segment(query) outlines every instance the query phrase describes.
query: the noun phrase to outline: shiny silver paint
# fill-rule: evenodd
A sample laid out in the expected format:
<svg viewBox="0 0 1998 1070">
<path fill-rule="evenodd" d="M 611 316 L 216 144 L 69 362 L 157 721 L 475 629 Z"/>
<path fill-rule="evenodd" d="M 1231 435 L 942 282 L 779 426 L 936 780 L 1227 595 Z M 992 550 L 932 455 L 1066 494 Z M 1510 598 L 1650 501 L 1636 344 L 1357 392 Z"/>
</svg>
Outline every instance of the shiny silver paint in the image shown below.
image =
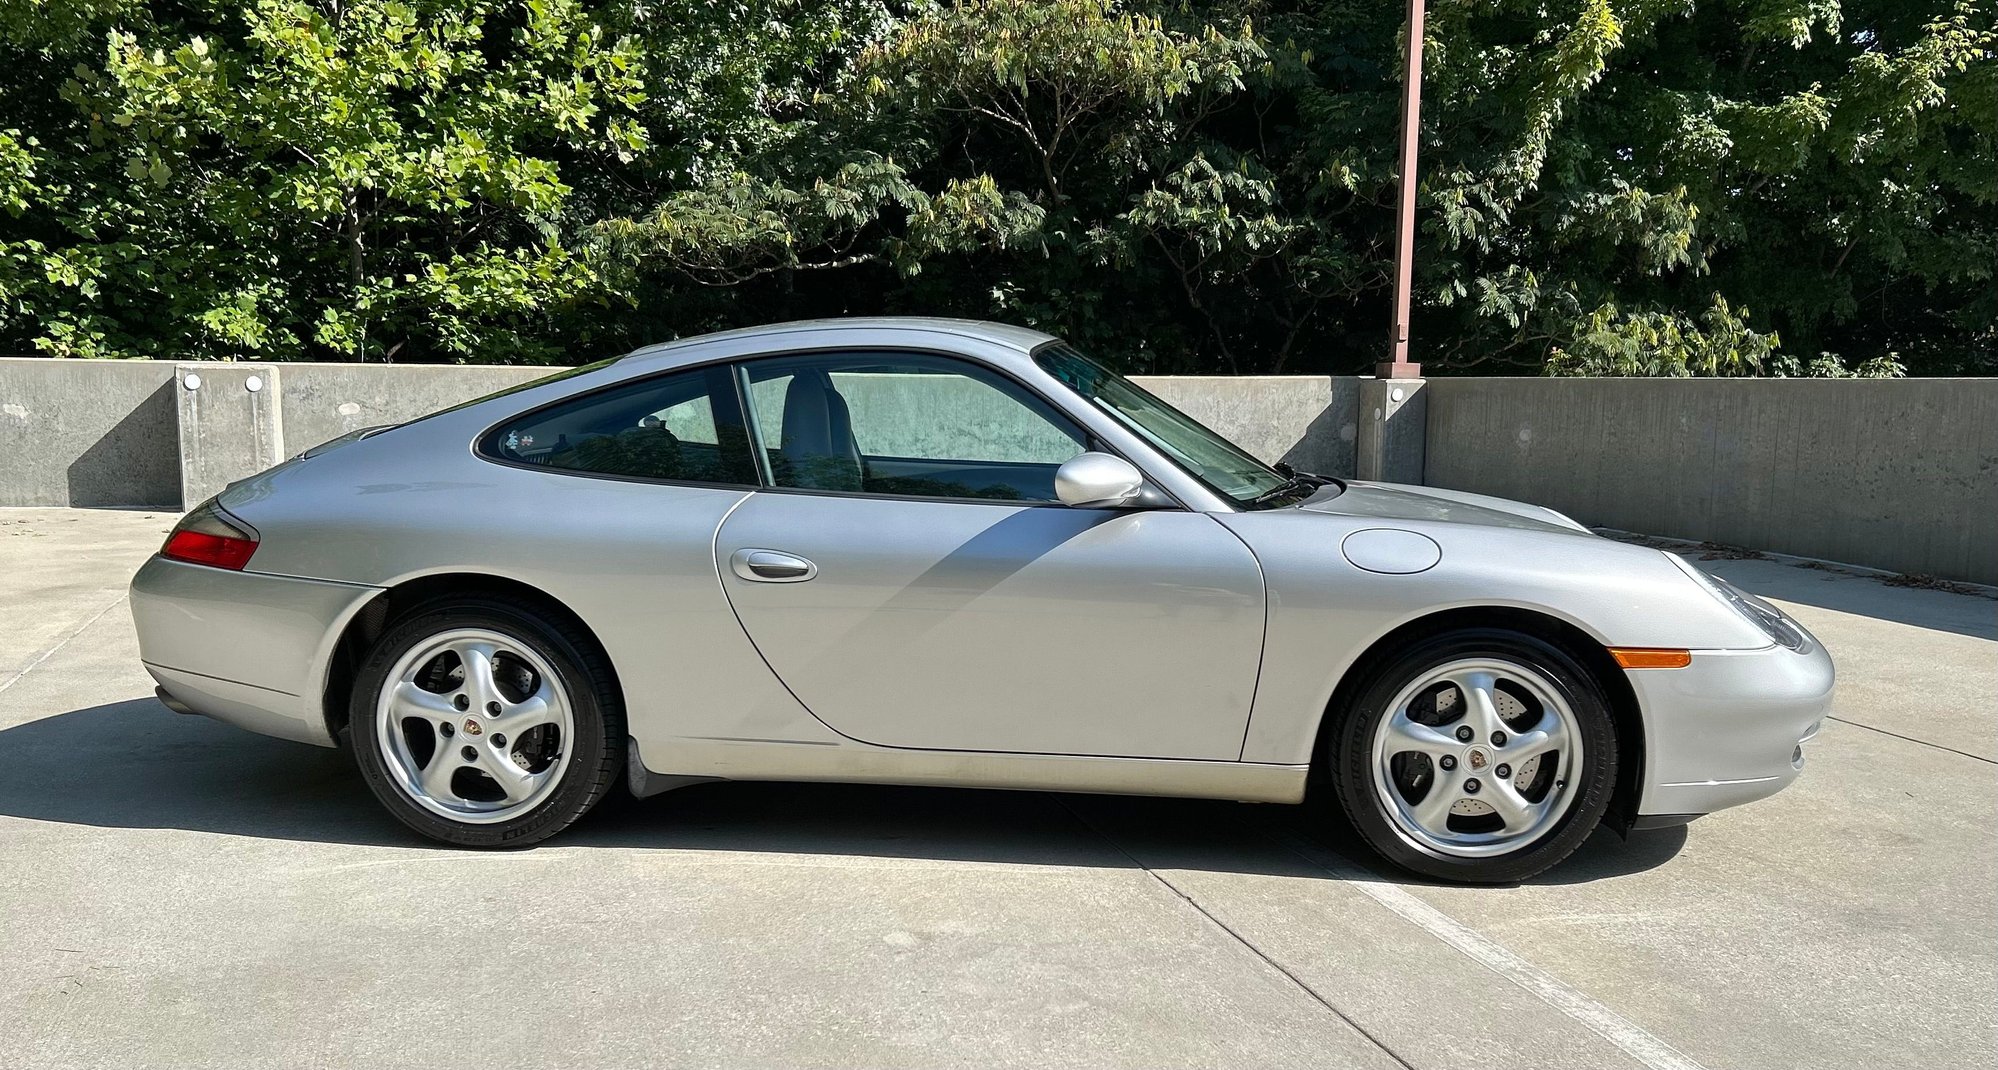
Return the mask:
<svg viewBox="0 0 1998 1070">
<path fill-rule="evenodd" d="M 1055 486 L 1058 498 L 1065 505 L 1084 508 L 1104 508 L 1120 506 L 1136 501 L 1142 491 L 1144 477 L 1140 471 L 1122 458 L 1088 451 L 1064 463 L 1055 473 Z"/>
<path fill-rule="evenodd" d="M 1154 793 L 1282 801 L 1299 799 L 1327 702 L 1352 664 L 1397 627 L 1444 610 L 1513 607 L 1563 620 L 1604 646 L 1684 647 L 1699 650 L 1690 669 L 1629 672 L 1645 726 L 1640 813 L 1699 813 L 1771 793 L 1796 775 L 1790 754 L 1827 706 L 1833 671 L 1823 650 L 1785 651 L 1657 551 L 1597 538 L 1551 510 L 1464 493 L 1359 483 L 1290 508 L 1243 512 L 1039 369 L 1029 354 L 1049 337 L 1017 328 L 954 321 L 858 320 L 798 324 L 709 336 L 642 350 L 606 367 L 345 442 L 233 486 L 221 501 L 264 535 L 244 574 L 153 560 L 134 578 L 134 608 L 147 667 L 188 705 L 261 732 L 330 744 L 323 702 L 334 644 L 360 608 L 384 590 L 430 575 L 497 577 L 527 585 L 562 603 L 591 627 L 616 668 L 643 768 L 660 777 L 844 780 Z M 654 371 L 811 349 L 898 348 L 951 354 L 997 368 L 1050 400 L 1139 470 L 1167 508 L 1112 510 L 633 482 L 497 463 L 474 455 L 473 441 L 492 424 L 548 402 Z M 1356 531 L 1408 531 L 1438 546 L 1438 561 L 1418 572 L 1391 574 L 1356 566 L 1339 549 Z M 742 549 L 794 556 L 815 570 L 808 583 L 755 574 Z"/>
</svg>

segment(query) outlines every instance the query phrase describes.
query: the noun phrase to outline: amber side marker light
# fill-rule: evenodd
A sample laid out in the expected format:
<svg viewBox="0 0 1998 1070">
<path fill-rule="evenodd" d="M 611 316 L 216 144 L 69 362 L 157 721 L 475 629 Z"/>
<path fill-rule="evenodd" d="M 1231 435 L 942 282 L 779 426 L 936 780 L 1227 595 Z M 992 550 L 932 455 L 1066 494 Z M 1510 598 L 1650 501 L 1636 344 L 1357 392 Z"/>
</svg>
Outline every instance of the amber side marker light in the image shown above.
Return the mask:
<svg viewBox="0 0 1998 1070">
<path fill-rule="evenodd" d="M 1620 666 L 1626 669 L 1664 669 L 1685 667 L 1691 664 L 1691 651 L 1683 649 L 1645 648 L 1609 648 L 1609 652 Z"/>
</svg>

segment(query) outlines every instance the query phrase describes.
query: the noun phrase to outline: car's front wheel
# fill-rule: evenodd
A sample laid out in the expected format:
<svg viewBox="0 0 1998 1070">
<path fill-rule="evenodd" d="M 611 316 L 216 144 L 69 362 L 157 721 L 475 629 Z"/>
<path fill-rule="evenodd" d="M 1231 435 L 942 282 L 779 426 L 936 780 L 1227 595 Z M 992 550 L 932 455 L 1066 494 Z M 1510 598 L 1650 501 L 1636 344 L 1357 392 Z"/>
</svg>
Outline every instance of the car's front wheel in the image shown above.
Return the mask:
<svg viewBox="0 0 1998 1070">
<path fill-rule="evenodd" d="M 1605 693 L 1592 674 L 1567 651 L 1538 637 L 1499 629 L 1469 629 L 1423 639 L 1373 672 L 1328 740 L 1326 762 L 1343 810 L 1368 845 L 1389 861 L 1421 874 L 1448 880 L 1488 883 L 1516 882 L 1548 868 L 1574 852 L 1598 824 L 1610 802 L 1617 776 L 1617 732 Z"/>
<path fill-rule="evenodd" d="M 622 762 L 624 739 L 621 708 L 601 654 L 584 633 L 531 604 L 501 597 L 465 597 L 419 607 L 386 630 L 359 668 L 348 722 L 356 759 L 368 785 L 395 817 L 431 839 L 462 846 L 520 846 L 552 836 L 582 816 L 612 787 Z"/>
</svg>

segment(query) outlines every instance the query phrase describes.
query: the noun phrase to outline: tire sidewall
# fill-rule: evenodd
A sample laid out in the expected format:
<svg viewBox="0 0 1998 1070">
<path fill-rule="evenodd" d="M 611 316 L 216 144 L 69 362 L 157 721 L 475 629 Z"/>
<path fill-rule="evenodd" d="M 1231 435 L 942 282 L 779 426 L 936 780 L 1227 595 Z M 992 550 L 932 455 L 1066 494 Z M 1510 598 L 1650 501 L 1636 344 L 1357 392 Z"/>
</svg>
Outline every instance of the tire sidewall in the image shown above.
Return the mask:
<svg viewBox="0 0 1998 1070">
<path fill-rule="evenodd" d="M 590 659 L 574 642 L 527 610 L 502 602 L 467 599 L 417 609 L 387 628 L 358 668 L 349 714 L 350 739 L 357 765 L 371 790 L 397 819 L 425 836 L 451 844 L 489 847 L 526 846 L 561 830 L 594 805 L 606 787 L 594 773 L 623 739 L 607 723 L 616 707 L 603 692 L 603 685 L 585 668 Z M 533 650 L 547 661 L 568 699 L 573 719 L 573 737 L 563 743 L 570 757 L 554 790 L 532 810 L 505 821 L 483 824 L 456 822 L 432 812 L 405 794 L 388 767 L 389 757 L 382 753 L 376 722 L 378 701 L 396 662 L 413 648 L 446 631 L 466 628 L 490 630 Z"/>
<path fill-rule="evenodd" d="M 1565 859 L 1587 839 L 1607 811 L 1617 782 L 1618 739 L 1607 696 L 1595 677 L 1564 649 L 1537 637 L 1502 629 L 1465 629 L 1427 638 L 1371 673 L 1333 732 L 1327 734 L 1323 765 L 1329 772 L 1343 813 L 1367 844 L 1390 862 L 1423 875 L 1447 880 L 1480 883 L 1516 883 Z M 1512 661 L 1539 672 L 1559 688 L 1579 726 L 1583 749 L 1579 775 L 1582 781 L 1567 810 L 1554 827 L 1533 843 L 1507 854 L 1474 858 L 1442 854 L 1407 837 L 1388 815 L 1374 785 L 1373 737 L 1381 721 L 1391 713 L 1390 704 L 1409 683 L 1445 663 L 1469 657 L 1488 657 Z"/>
</svg>

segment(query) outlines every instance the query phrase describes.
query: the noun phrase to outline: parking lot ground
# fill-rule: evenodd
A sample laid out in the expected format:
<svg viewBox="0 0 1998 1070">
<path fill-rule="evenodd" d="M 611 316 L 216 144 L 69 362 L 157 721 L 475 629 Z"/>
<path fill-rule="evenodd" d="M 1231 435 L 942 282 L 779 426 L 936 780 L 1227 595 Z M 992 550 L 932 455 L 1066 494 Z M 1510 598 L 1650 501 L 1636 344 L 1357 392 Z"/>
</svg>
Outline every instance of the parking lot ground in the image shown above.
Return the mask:
<svg viewBox="0 0 1998 1070">
<path fill-rule="evenodd" d="M 174 518 L 161 512 L 0 509 L 0 1067 L 478 1066 L 1339 1067 L 1920 1067 L 1989 1065 L 1998 1053 L 1998 746 L 1998 601 L 1764 560 L 1705 563 L 1795 613 L 1833 649 L 1842 673 L 1837 705 L 1798 784 L 1771 800 L 1626 841 L 1601 831 L 1570 862 L 1521 887 L 1456 889 L 1375 872 L 1309 808 L 1065 795 L 806 785 L 716 784 L 608 806 L 547 847 L 499 854 L 433 849 L 379 810 L 342 753 L 276 741 L 163 709 L 139 665 L 123 587 Z"/>
</svg>

